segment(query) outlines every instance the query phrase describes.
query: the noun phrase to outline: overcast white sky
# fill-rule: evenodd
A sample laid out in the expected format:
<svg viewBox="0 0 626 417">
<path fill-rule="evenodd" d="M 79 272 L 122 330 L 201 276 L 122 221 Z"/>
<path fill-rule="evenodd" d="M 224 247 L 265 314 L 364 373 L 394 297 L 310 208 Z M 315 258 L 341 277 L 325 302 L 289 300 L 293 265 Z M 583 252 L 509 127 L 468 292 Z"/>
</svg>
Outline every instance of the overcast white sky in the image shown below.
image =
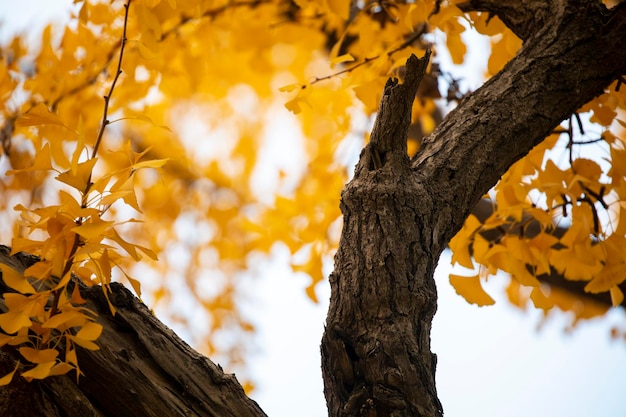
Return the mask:
<svg viewBox="0 0 626 417">
<path fill-rule="evenodd" d="M 540 315 L 538 311 L 521 312 L 508 306 L 496 290 L 504 284 L 502 279 L 493 279 L 488 288 L 498 303 L 492 307 L 479 308 L 469 305 L 456 294 L 448 282 L 450 256 L 444 253 L 436 277 L 440 297 L 438 312 L 433 323 L 432 348 L 438 356 L 437 383 L 438 391 L 446 417 L 590 417 L 626 417 L 626 343 L 610 341 L 609 331 L 611 324 L 624 323 L 624 314 L 618 310 L 603 319 L 581 324 L 569 335 L 563 331 L 569 320 L 558 313 L 538 330 Z M 306 278 L 291 275 L 285 266 L 286 254 L 277 249 L 275 258 L 268 267 L 270 274 L 251 283 L 260 300 L 249 308 L 259 329 L 257 342 L 260 352 L 250 360 L 252 374 L 259 388 L 252 395 L 270 417 L 322 417 L 326 415 L 319 361 L 319 343 L 323 330 L 329 290 L 326 282 L 319 289 L 320 305 L 313 305 L 305 296 Z M 71 1 L 27 0 L 0 0 L 0 41 L 6 40 L 8 34 L 27 30 L 34 40 L 43 22 L 65 16 Z M 7 244 L 4 237 L 0 236 L 0 242 Z"/>
</svg>

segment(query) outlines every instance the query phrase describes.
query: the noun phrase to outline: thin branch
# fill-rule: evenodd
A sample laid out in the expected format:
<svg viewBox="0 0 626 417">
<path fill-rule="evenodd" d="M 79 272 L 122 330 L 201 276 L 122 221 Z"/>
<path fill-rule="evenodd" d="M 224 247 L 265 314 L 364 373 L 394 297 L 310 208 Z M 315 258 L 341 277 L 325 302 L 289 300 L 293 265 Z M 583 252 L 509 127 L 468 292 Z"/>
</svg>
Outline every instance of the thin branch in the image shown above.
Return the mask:
<svg viewBox="0 0 626 417">
<path fill-rule="evenodd" d="M 131 0 L 127 0 L 129 1 L 124 5 L 125 9 L 124 24 L 118 63 L 115 76 L 110 87 L 108 94 L 104 96 L 104 102 L 105 102 L 102 121 L 101 125 L 91 157 L 92 159 L 96 157 L 106 126 L 109 124 L 109 120 L 107 119 L 110 100 L 120 75 L 122 72 L 121 67 L 125 46 L 127 42 L 126 36 L 128 16 Z"/>
<path fill-rule="evenodd" d="M 573 145 L 585 145 L 597 143 L 606 140 L 602 137 L 596 139 L 585 141 L 571 141 L 570 143 Z"/>
<path fill-rule="evenodd" d="M 121 74 L 121 65 L 123 57 L 124 49 L 127 40 L 126 35 L 129 10 L 132 0 L 128 0 L 124 6 L 125 10 L 123 32 L 121 42 L 121 46 L 116 74 L 109 90 L 108 95 L 104 96 L 104 106 L 102 122 L 91 157 L 91 159 L 95 158 L 106 127 L 109 123 L 107 118 L 109 102 L 120 74 Z M 73 264 L 73 259 L 76 252 L 81 244 L 81 238 L 77 232 L 68 256 L 60 279 L 70 272 Z M 82 196 L 81 207 L 86 208 L 88 204 L 87 198 L 92 185 L 91 180 L 91 173 Z M 54 291 L 54 301 L 52 307 L 51 315 L 55 315 L 61 289 Z M 74 222 L 79 226 L 83 223 L 83 218 L 79 218 Z"/>
<path fill-rule="evenodd" d="M 380 58 L 383 54 L 368 58 L 367 58 L 351 67 L 342 70 L 335 73 L 331 74 L 321 77 L 315 77 L 313 81 L 309 83 L 311 85 L 315 84 L 319 82 L 327 80 L 352 71 L 370 62 Z M 426 33 L 427 25 L 424 23 L 422 23 L 420 28 L 410 37 L 397 47 L 385 53 L 389 57 L 395 53 L 400 51 L 411 45 L 413 42 L 417 41 L 420 37 Z"/>
</svg>

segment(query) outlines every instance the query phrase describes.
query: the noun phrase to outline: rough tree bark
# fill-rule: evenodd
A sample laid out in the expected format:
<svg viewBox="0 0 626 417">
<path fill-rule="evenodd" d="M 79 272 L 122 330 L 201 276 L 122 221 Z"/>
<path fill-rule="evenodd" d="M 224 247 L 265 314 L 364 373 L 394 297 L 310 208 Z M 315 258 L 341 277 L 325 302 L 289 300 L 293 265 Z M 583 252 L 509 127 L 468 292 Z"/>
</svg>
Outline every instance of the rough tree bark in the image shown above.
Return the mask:
<svg viewBox="0 0 626 417">
<path fill-rule="evenodd" d="M 341 207 L 344 218 L 342 236 L 335 260 L 335 271 L 330 277 L 331 301 L 321 348 L 325 393 L 331 417 L 363 416 L 367 417 L 442 416 L 442 410 L 435 391 L 435 357 L 430 351 L 430 326 L 436 307 L 436 294 L 433 272 L 442 250 L 480 199 L 514 163 L 540 142 L 563 120 L 626 72 L 626 7 L 617 7 L 609 12 L 600 1 L 474 0 L 460 5 L 464 11 L 479 10 L 496 14 L 525 42 L 520 52 L 501 72 L 464 100 L 422 143 L 419 151 L 410 162 L 404 153 L 410 99 L 420 78 L 412 73 L 421 70 L 424 63 L 408 62 L 405 84 L 387 83 L 370 142 L 362 153 L 353 179 L 343 191 Z"/>
<path fill-rule="evenodd" d="M 430 325 L 437 304 L 433 272 L 441 252 L 480 198 L 512 164 L 547 136 L 560 122 L 626 72 L 626 5 L 607 10 L 599 0 L 472 0 L 459 5 L 464 11 L 481 10 L 497 15 L 525 41 L 520 53 L 496 76 L 462 102 L 423 143 L 420 151 L 411 162 L 403 154 L 408 112 L 426 60 L 410 59 L 405 83 L 388 82 L 370 144 L 363 151 L 354 177 L 342 194 L 344 228 L 331 282 L 331 304 L 322 343 L 323 373 L 330 416 L 396 417 L 439 416 L 443 413 L 435 390 L 435 357 L 430 351 Z M 26 383 L 20 380 L 0 391 L 0 416 L 266 416 L 256 403 L 246 397 L 236 380 L 190 348 L 150 314 L 149 310 L 121 286 L 113 285 L 111 299 L 119 311 L 113 318 L 99 289 L 87 289 L 84 294 L 104 327 L 99 351 L 82 351 L 79 360 L 85 375 L 78 385 L 74 377 L 67 376 Z M 12 371 L 20 355 L 9 346 L 0 348 L 0 373 Z M 0 252 L 0 261 L 23 269 L 33 260 L 27 256 L 8 257 L 6 246 Z"/>
<path fill-rule="evenodd" d="M 0 388 L 0 416 L 9 417 L 165 417 L 201 416 L 222 417 L 267 417 L 255 402 L 247 397 L 234 375 L 225 374 L 220 367 L 192 349 L 152 315 L 149 309 L 128 290 L 119 284 L 113 282 L 109 299 L 118 311 L 113 317 L 100 287 L 81 288 L 81 293 L 88 302 L 86 307 L 98 314 L 98 321 L 103 327 L 103 332 L 98 340 L 99 351 L 78 350 L 78 359 L 83 375 L 78 383 L 73 374 L 28 382 L 18 377 L 8 386 Z M 9 256 L 9 248 L 0 245 L 0 261 L 21 272 L 36 261 L 36 257 L 20 254 Z M 12 346 L 4 346 L 0 351 L 0 374 L 4 375 L 13 370 L 21 355 Z M 4 293 L 10 290 L 0 281 L 0 292 Z"/>
</svg>

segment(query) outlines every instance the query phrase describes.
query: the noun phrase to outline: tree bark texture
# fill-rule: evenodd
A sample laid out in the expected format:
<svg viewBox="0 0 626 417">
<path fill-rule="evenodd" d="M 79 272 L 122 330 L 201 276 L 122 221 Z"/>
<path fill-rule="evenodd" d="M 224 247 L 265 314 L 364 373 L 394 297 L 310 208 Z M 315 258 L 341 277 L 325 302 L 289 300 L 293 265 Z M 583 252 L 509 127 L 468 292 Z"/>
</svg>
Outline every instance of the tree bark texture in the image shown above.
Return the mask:
<svg viewBox="0 0 626 417">
<path fill-rule="evenodd" d="M 100 347 L 98 351 L 77 350 L 79 365 L 84 374 L 77 383 L 74 373 L 28 383 L 17 375 L 11 384 L 0 389 L 0 417 L 123 417 L 127 416 L 156 417 L 170 416 L 261 417 L 266 415 L 255 402 L 247 397 L 234 375 L 225 374 L 220 367 L 192 349 L 152 315 L 145 305 L 120 284 L 112 283 L 109 298 L 118 312 L 112 317 L 101 287 L 81 288 L 81 295 L 88 300 L 87 308 L 98 313 L 98 321 L 103 327 L 103 332 L 97 342 Z M 37 260 L 33 257 L 20 254 L 9 257 L 9 248 L 0 245 L 0 261 L 21 272 Z M 0 374 L 5 375 L 14 369 L 16 363 L 21 357 L 15 348 L 4 346 L 0 351 Z M 0 280 L 0 292 L 9 291 Z"/>
<path fill-rule="evenodd" d="M 441 408 L 436 393 L 434 375 L 436 359 L 430 350 L 430 328 L 436 305 L 436 291 L 433 275 L 434 268 L 431 237 L 427 218 L 418 214 L 432 212 L 430 200 L 411 172 L 406 151 L 406 136 L 409 127 L 412 101 L 428 62 L 428 55 L 420 60 L 413 56 L 407 63 L 407 77 L 403 85 L 391 80 L 387 83 L 370 142 L 362 152 L 354 177 L 342 193 L 341 206 L 344 222 L 340 245 L 335 260 L 335 272 L 330 276 L 331 298 L 326 327 L 321 346 L 326 398 L 330 416 L 412 416 L 441 415 Z"/>
<path fill-rule="evenodd" d="M 582 105 L 600 94 L 616 79 L 626 72 L 626 7 L 619 6 L 609 11 L 600 1 L 473 0 L 459 6 L 465 11 L 480 10 L 497 15 L 525 41 L 518 55 L 499 73 L 460 103 L 422 143 L 419 151 L 410 162 L 404 157 L 410 104 L 425 61 L 407 63 L 407 77 L 402 85 L 391 79 L 386 86 L 370 142 L 363 150 L 352 180 L 342 192 L 343 231 L 330 280 L 331 300 L 321 347 L 323 376 L 330 417 L 433 417 L 443 415 L 435 387 L 436 356 L 430 352 L 431 321 L 436 309 L 436 289 L 432 273 L 442 251 L 480 199 L 514 163 L 525 155 Z"/>
</svg>

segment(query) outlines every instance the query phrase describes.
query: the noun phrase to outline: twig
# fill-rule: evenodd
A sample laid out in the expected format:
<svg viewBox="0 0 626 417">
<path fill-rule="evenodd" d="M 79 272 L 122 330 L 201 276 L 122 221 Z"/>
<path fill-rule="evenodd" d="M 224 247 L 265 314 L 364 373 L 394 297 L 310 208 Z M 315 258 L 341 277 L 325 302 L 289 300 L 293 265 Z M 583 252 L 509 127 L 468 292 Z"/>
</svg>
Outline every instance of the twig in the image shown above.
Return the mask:
<svg viewBox="0 0 626 417">
<path fill-rule="evenodd" d="M 106 126 L 109 124 L 109 120 L 107 119 L 109 103 L 120 74 L 122 73 L 121 66 L 125 47 L 127 40 L 126 36 L 128 16 L 131 0 L 127 0 L 129 1 L 124 5 L 125 9 L 125 13 L 123 30 L 119 58 L 116 73 L 107 95 L 104 96 L 104 102 L 105 102 L 102 121 L 101 125 L 91 157 L 92 159 L 96 157 Z"/>
<path fill-rule="evenodd" d="M 312 85 L 322 81 L 327 80 L 352 71 L 364 65 L 381 57 L 383 54 L 368 58 L 367 58 L 351 67 L 342 70 L 335 73 L 331 74 L 321 77 L 317 77 L 309 84 Z M 423 23 L 420 29 L 400 45 L 392 50 L 385 53 L 389 57 L 393 54 L 407 47 L 420 38 L 426 31 L 427 24 Z"/>
<path fill-rule="evenodd" d="M 124 49 L 126 42 L 126 34 L 129 10 L 132 0 L 128 0 L 124 6 L 125 11 L 123 31 L 117 71 L 110 88 L 108 94 L 104 96 L 104 106 L 102 122 L 91 157 L 92 159 L 96 157 L 104 132 L 109 122 L 107 118 L 109 102 L 120 74 L 121 74 L 121 65 L 123 57 Z M 60 280 L 70 271 L 73 264 L 73 259 L 76 252 L 81 244 L 81 236 L 76 232 L 73 244 L 68 256 Z M 88 205 L 87 196 L 92 185 L 91 180 L 91 173 L 82 196 L 81 207 L 85 209 Z M 57 304 L 61 289 L 54 291 L 54 300 L 52 308 L 51 315 L 56 314 Z M 79 218 L 74 221 L 79 227 L 83 222 L 83 218 Z"/>
</svg>

